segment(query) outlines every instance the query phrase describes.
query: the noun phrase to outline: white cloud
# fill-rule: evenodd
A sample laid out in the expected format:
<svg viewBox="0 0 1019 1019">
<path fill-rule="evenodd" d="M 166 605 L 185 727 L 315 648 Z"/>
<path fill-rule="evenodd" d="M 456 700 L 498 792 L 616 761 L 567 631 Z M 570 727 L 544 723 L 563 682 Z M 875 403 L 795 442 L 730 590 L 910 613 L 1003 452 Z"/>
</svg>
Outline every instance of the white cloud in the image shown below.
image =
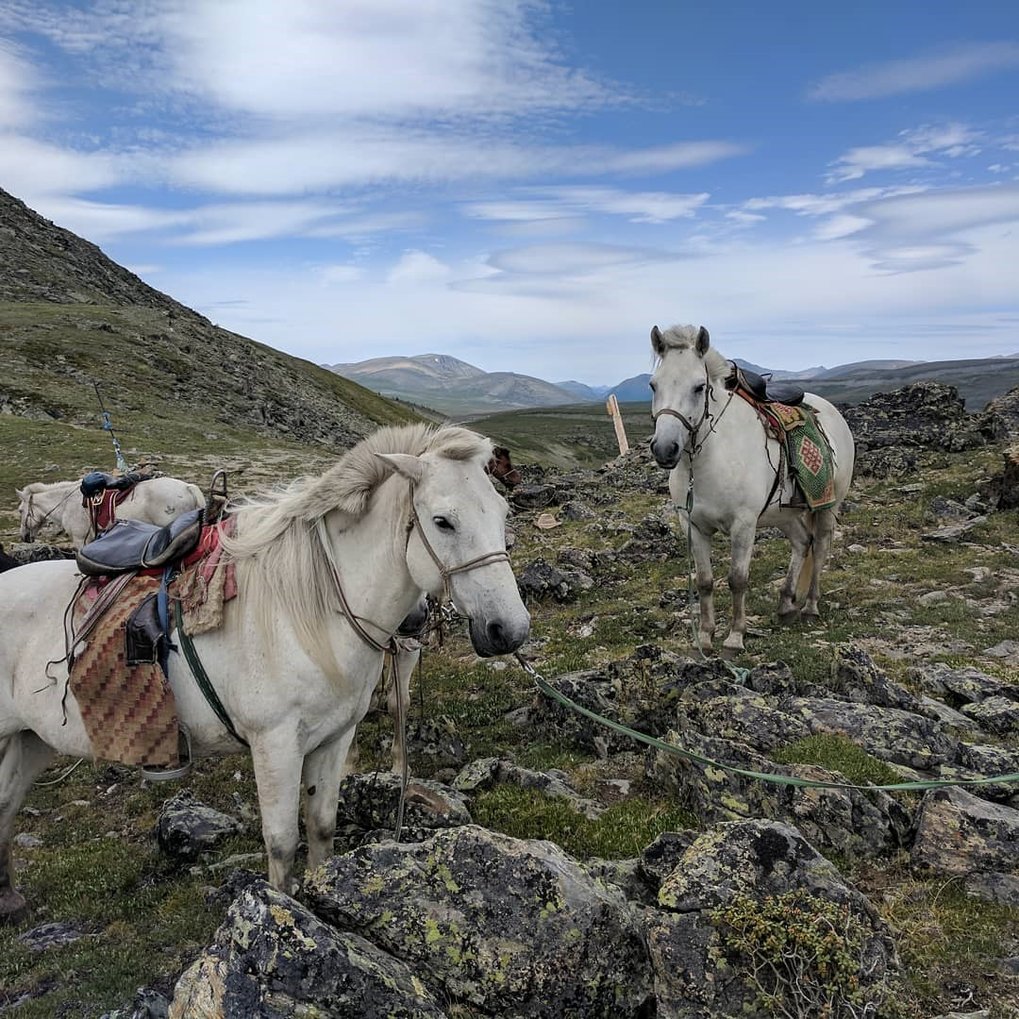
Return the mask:
<svg viewBox="0 0 1019 1019">
<path fill-rule="evenodd" d="M 32 69 L 13 46 L 0 39 L 0 129 L 20 126 L 32 120 L 35 115 L 30 103 L 28 95 L 35 83 L 36 77 Z"/>
<path fill-rule="evenodd" d="M 918 57 L 865 66 L 853 71 L 834 74 L 823 79 L 809 91 L 810 99 L 832 101 L 871 99 L 938 88 L 1019 65 L 1019 44 L 1009 41 L 961 45 L 951 49 Z"/>
<path fill-rule="evenodd" d="M 520 274 L 545 274 L 564 277 L 658 261 L 673 261 L 679 256 L 665 251 L 606 244 L 548 244 L 523 247 L 505 250 L 490 257 L 489 262 L 492 267 L 506 272 Z"/>
<path fill-rule="evenodd" d="M 648 223 L 663 223 L 680 218 L 691 218 L 710 197 L 709 193 L 685 194 L 662 192 L 629 192 L 621 189 L 576 186 L 528 190 L 538 195 L 537 200 L 486 202 L 468 203 L 463 209 L 470 217 L 500 221 L 522 222 L 572 218 L 584 213 L 594 213 L 623 216 L 631 222 Z"/>
<path fill-rule="evenodd" d="M 122 174 L 117 157 L 100 152 L 83 153 L 13 134 L 0 132 L 0 178 L 4 188 L 36 208 L 46 196 L 91 190 L 112 185 L 121 179 Z"/>
<path fill-rule="evenodd" d="M 404 253 L 388 273 L 386 278 L 389 283 L 431 284 L 447 282 L 451 277 L 450 267 L 428 253 L 417 250 L 411 250 Z"/>
<path fill-rule="evenodd" d="M 827 182 L 833 183 L 859 179 L 869 172 L 924 168 L 934 165 L 936 161 L 930 157 L 936 155 L 953 159 L 977 155 L 981 151 L 976 143 L 981 136 L 961 123 L 940 126 L 928 126 L 901 132 L 898 141 L 890 144 L 852 148 L 833 163 Z"/>
</svg>

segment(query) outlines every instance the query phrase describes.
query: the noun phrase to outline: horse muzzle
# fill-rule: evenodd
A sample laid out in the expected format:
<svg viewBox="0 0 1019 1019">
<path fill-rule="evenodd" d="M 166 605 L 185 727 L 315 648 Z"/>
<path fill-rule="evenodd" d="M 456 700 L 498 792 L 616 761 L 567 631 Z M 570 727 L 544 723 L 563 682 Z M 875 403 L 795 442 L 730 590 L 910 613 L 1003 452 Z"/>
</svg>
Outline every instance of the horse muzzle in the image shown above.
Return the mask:
<svg viewBox="0 0 1019 1019">
<path fill-rule="evenodd" d="M 530 615 L 525 613 L 520 620 L 495 619 L 484 622 L 472 618 L 470 624 L 470 638 L 475 651 L 481 657 L 486 658 L 511 653 L 519 648 L 527 640 L 530 630 Z"/>
<path fill-rule="evenodd" d="M 677 466 L 682 452 L 682 448 L 679 443 L 672 439 L 663 439 L 653 438 L 650 444 L 651 452 L 658 466 L 664 469 L 671 469 Z"/>
</svg>

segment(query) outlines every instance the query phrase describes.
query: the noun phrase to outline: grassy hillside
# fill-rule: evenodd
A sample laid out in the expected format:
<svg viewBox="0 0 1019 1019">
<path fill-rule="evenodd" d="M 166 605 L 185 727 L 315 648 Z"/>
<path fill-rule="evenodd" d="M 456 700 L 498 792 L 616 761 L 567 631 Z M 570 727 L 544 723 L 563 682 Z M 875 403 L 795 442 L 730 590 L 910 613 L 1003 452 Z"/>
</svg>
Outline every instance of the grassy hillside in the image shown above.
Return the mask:
<svg viewBox="0 0 1019 1019">
<path fill-rule="evenodd" d="M 470 426 L 509 447 L 515 461 L 539 463 L 569 469 L 576 467 L 597 467 L 615 458 L 619 452 L 613 424 L 603 402 L 500 413 L 472 419 Z M 650 404 L 620 404 L 625 430 L 631 447 L 647 442 L 653 430 L 650 418 Z"/>
</svg>

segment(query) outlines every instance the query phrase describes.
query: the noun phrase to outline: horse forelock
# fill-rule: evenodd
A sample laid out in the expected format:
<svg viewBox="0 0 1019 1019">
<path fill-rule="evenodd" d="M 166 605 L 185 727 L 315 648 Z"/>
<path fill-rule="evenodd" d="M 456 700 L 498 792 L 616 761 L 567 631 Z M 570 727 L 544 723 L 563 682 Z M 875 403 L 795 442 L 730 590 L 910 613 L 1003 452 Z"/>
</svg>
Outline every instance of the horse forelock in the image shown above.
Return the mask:
<svg viewBox="0 0 1019 1019">
<path fill-rule="evenodd" d="M 675 325 L 661 332 L 658 343 L 663 352 L 691 350 L 695 350 L 700 330 L 700 326 L 686 325 Z M 705 369 L 712 381 L 721 381 L 730 374 L 730 362 L 711 345 L 701 358 Z M 658 357 L 657 363 L 661 363 L 662 357 Z"/>
</svg>

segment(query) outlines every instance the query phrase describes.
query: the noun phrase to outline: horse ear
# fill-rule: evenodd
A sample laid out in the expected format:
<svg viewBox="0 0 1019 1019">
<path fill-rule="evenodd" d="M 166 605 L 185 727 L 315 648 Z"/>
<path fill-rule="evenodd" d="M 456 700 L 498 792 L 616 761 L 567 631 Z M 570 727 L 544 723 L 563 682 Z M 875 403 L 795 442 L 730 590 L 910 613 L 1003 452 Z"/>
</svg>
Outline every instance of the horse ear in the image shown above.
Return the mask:
<svg viewBox="0 0 1019 1019">
<path fill-rule="evenodd" d="M 656 356 L 661 357 L 663 353 L 662 339 L 661 332 L 658 326 L 654 325 L 651 330 L 651 341 L 653 350 Z"/>
<path fill-rule="evenodd" d="M 710 344 L 710 340 L 708 330 L 703 326 L 700 325 L 696 340 L 696 352 L 702 356 L 707 352 Z"/>
<path fill-rule="evenodd" d="M 414 482 L 420 481 L 424 472 L 424 465 L 420 458 L 414 455 L 398 453 L 384 454 L 376 453 L 375 456 L 381 461 L 388 465 L 389 469 Z"/>
<path fill-rule="evenodd" d="M 24 490 L 15 488 L 15 493 L 20 501 L 25 501 L 26 496 Z"/>
</svg>

